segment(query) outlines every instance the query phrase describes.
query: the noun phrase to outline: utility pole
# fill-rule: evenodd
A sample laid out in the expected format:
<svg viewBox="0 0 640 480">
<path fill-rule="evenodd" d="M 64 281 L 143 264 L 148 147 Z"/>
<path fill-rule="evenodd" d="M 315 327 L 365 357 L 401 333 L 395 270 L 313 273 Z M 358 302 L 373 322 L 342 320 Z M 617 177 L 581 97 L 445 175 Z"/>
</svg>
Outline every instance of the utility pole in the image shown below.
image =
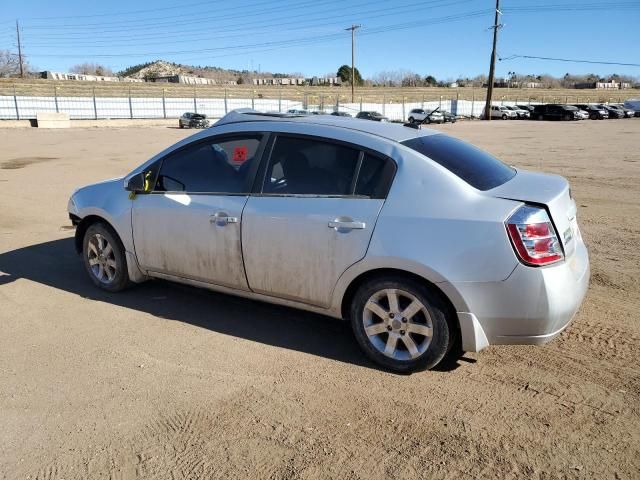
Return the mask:
<svg viewBox="0 0 640 480">
<path fill-rule="evenodd" d="M 500 0 L 496 0 L 495 16 L 493 28 L 493 43 L 489 73 L 487 94 L 485 106 L 485 120 L 491 120 L 491 108 L 494 78 L 495 69 L 496 51 L 498 30 L 502 25 L 498 23 L 501 13 L 499 9 L 500 5 Z"/>
<path fill-rule="evenodd" d="M 20 77 L 24 79 L 23 65 L 20 34 L 18 20 L 16 20 L 16 29 L 17 35 L 18 53 L 19 59 Z"/>
<path fill-rule="evenodd" d="M 351 27 L 344 29 L 347 31 L 351 31 L 351 61 L 351 102 L 353 103 L 355 98 L 354 93 L 354 88 L 356 79 L 355 78 L 355 30 L 361 27 L 361 25 L 352 25 Z"/>
</svg>

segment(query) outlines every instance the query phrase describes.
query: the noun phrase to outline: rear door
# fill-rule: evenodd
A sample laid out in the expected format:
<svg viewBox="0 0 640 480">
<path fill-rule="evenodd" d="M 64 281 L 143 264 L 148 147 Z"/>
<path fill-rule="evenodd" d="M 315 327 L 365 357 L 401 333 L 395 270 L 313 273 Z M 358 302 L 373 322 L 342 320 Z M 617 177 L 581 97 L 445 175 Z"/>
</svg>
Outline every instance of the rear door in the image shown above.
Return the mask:
<svg viewBox="0 0 640 480">
<path fill-rule="evenodd" d="M 255 292 L 324 307 L 329 305 L 333 289 L 340 275 L 350 266 L 364 257 L 376 222 L 395 171 L 395 164 L 392 160 L 363 151 L 355 146 L 315 137 L 278 134 L 265 167 L 260 192 L 249 198 L 243 214 L 242 241 L 244 260 L 249 286 Z"/>
</svg>

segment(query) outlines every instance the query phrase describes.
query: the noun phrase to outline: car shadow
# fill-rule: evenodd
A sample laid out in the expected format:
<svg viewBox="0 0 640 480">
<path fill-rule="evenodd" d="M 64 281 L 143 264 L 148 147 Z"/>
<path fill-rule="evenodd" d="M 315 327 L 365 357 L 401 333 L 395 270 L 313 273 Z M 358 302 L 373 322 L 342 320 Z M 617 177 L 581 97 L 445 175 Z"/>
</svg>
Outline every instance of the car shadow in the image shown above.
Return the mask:
<svg viewBox="0 0 640 480">
<path fill-rule="evenodd" d="M 22 278 L 75 294 L 85 298 L 148 313 L 157 317 L 186 323 L 220 333 L 270 345 L 302 352 L 372 369 L 379 369 L 362 354 L 354 338 L 348 323 L 334 318 L 284 307 L 159 280 L 145 282 L 119 293 L 109 293 L 96 288 L 87 277 L 80 259 L 75 251 L 73 237 L 33 245 L 0 254 L 0 286 Z M 457 355 L 442 361 L 436 371 L 451 371 L 459 366 Z"/>
</svg>

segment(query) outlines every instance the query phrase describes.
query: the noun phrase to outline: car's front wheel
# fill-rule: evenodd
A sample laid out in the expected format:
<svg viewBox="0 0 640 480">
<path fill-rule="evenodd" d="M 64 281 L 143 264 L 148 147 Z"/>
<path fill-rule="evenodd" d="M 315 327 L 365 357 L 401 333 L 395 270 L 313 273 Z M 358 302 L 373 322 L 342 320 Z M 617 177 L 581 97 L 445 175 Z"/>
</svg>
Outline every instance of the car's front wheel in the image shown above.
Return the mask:
<svg viewBox="0 0 640 480">
<path fill-rule="evenodd" d="M 109 227 L 102 223 L 95 223 L 88 227 L 84 235 L 83 244 L 83 256 L 85 268 L 90 278 L 96 286 L 106 291 L 115 292 L 122 290 L 129 285 L 129 279 L 124 248 L 116 233 Z"/>
<path fill-rule="evenodd" d="M 413 124 L 415 121 L 414 117 L 409 117 L 408 121 Z"/>
<path fill-rule="evenodd" d="M 426 286 L 409 278 L 373 279 L 362 285 L 355 295 L 351 306 L 350 319 L 355 336 L 359 344 L 370 359 L 387 369 L 398 372 L 407 372 L 433 368 L 443 359 L 453 338 L 448 317 L 448 309 L 442 298 Z"/>
</svg>

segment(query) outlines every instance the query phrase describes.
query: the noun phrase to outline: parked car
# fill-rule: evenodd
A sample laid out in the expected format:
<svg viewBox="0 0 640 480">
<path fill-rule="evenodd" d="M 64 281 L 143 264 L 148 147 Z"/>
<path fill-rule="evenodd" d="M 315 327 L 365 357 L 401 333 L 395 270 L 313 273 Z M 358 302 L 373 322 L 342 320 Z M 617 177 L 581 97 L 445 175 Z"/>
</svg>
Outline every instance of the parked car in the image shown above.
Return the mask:
<svg viewBox="0 0 640 480">
<path fill-rule="evenodd" d="M 520 119 L 529 119 L 530 117 L 530 113 L 528 109 L 522 109 L 516 106 L 505 106 L 505 109 L 506 108 L 515 112 L 516 112 L 517 118 Z"/>
<path fill-rule="evenodd" d="M 632 110 L 635 112 L 634 115 L 636 117 L 640 117 L 640 99 L 629 99 L 624 102 L 624 107 Z"/>
<path fill-rule="evenodd" d="M 580 116 L 576 107 L 571 105 L 551 104 L 547 104 L 543 105 L 535 105 L 534 108 L 533 118 L 537 120 L 577 120 Z"/>
<path fill-rule="evenodd" d="M 589 119 L 589 114 L 587 111 L 580 109 L 577 106 L 576 119 L 579 120 L 585 120 Z"/>
<path fill-rule="evenodd" d="M 443 119 L 443 123 L 455 123 L 457 120 L 457 116 L 450 112 L 446 111 L 442 111 Z"/>
<path fill-rule="evenodd" d="M 608 119 L 609 117 L 608 111 L 606 109 L 602 109 L 594 105 L 586 104 L 576 104 L 575 107 L 583 111 L 587 112 L 589 118 L 593 120 L 600 119 Z"/>
<path fill-rule="evenodd" d="M 179 128 L 205 128 L 209 127 L 209 122 L 206 115 L 197 113 L 185 112 L 179 119 Z"/>
<path fill-rule="evenodd" d="M 352 117 L 352 115 L 346 112 L 339 111 L 335 111 L 331 113 L 331 115 L 336 116 L 348 117 Z"/>
<path fill-rule="evenodd" d="M 620 110 L 609 105 L 608 105 L 601 104 L 597 107 L 605 109 L 608 113 L 610 118 L 620 119 L 625 118 L 625 114 L 624 111 Z"/>
<path fill-rule="evenodd" d="M 515 111 L 511 110 L 504 106 L 500 106 L 493 105 L 491 108 L 491 119 L 501 119 L 505 120 L 512 119 L 517 119 L 518 115 Z"/>
<path fill-rule="evenodd" d="M 427 110 L 418 108 L 410 110 L 408 119 L 409 123 L 424 123 L 428 124 L 433 123 L 444 123 L 444 116 L 442 112 L 437 108 L 433 110 Z"/>
<path fill-rule="evenodd" d="M 435 367 L 449 351 L 478 351 L 490 344 L 539 344 L 547 342 L 566 328 L 584 298 L 589 280 L 589 259 L 576 218 L 576 205 L 565 178 L 513 168 L 474 146 L 432 130 L 323 116 L 316 117 L 232 112 L 208 129 L 181 141 L 149 159 L 126 176 L 76 189 L 67 206 L 75 231 L 75 244 L 90 280 L 99 288 L 112 293 L 150 278 L 159 278 L 348 319 L 359 345 L 372 360 L 385 368 L 402 372 Z"/>
<path fill-rule="evenodd" d="M 356 118 L 361 119 L 370 120 L 380 122 L 388 122 L 389 120 L 387 117 L 377 112 L 373 111 L 360 111 L 356 116 Z"/>
<path fill-rule="evenodd" d="M 529 105 L 519 104 L 515 106 L 521 109 L 527 111 L 531 114 L 530 115 L 532 114 L 534 110 L 534 106 L 533 105 Z"/>
<path fill-rule="evenodd" d="M 624 114 L 624 118 L 632 118 L 634 115 L 636 113 L 632 110 L 627 108 L 622 105 L 616 104 L 610 104 L 609 106 L 616 109 L 620 111 Z"/>
</svg>

